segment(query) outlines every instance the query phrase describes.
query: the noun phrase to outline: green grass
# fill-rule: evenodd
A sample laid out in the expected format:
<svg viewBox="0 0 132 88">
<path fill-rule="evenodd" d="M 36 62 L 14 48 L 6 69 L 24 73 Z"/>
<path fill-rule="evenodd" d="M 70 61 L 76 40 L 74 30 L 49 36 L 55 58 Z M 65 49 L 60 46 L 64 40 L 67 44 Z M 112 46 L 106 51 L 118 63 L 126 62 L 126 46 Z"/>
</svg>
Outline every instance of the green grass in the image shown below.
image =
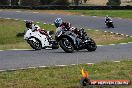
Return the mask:
<svg viewBox="0 0 132 88">
<path fill-rule="evenodd" d="M 17 33 L 23 31 L 24 30 L 24 26 L 21 21 L 17 21 L 17 22 L 13 20 L 8 20 L 0 19 L 0 36 L 1 34 L 0 40 L 0 44 L 4 44 L 9 43 L 10 44 L 20 42 L 24 39 L 20 38 L 17 38 L 16 35 Z"/>
<path fill-rule="evenodd" d="M 0 49 L 4 50 L 7 49 L 23 49 L 21 48 L 27 49 L 32 48 L 25 42 L 27 41 L 24 41 L 23 37 L 16 37 L 17 33 L 20 33 L 24 31 L 25 27 L 25 23 L 22 21 L 16 21 L 11 19 L 9 20 L 4 19 L 0 19 L 0 36 L 1 34 L 0 39 Z M 132 38 L 128 37 L 124 37 L 119 35 L 114 35 L 109 33 L 105 33 L 101 31 L 95 32 L 97 31 L 91 30 L 87 30 L 88 35 L 94 39 L 97 44 L 101 44 L 105 45 L 113 43 L 119 43 L 132 41 Z M 54 30 L 55 32 L 55 28 L 56 29 L 54 25 L 45 25 L 41 23 L 38 23 L 38 25 L 42 28 L 46 30 Z"/>
<path fill-rule="evenodd" d="M 97 44 L 102 45 L 115 44 L 123 43 L 127 43 L 131 41 L 132 41 L 132 38 L 130 37 L 123 36 L 121 35 L 117 35 L 109 33 L 106 33 L 102 31 L 88 30 L 87 29 L 87 34 L 95 40 Z"/>
<path fill-rule="evenodd" d="M 86 15 L 91 16 L 103 16 L 103 17 L 107 15 L 112 16 L 110 17 L 115 17 L 128 18 L 132 18 L 132 10 L 65 10 L 69 12 L 74 12 L 74 13 Z"/>
<path fill-rule="evenodd" d="M 80 72 L 82 67 L 89 72 L 89 78 L 93 80 L 98 80 L 110 79 L 108 80 L 115 79 L 124 79 L 131 80 L 132 82 L 132 61 L 122 61 L 119 63 L 109 62 L 105 61 L 105 62 L 98 63 L 94 65 L 85 65 L 87 64 L 73 66 L 61 67 L 53 67 L 41 68 L 22 70 L 12 71 L 0 72 L 0 88 L 82 88 L 79 81 L 80 80 L 82 76 L 81 77 L 81 72 Z M 99 88 L 132 88 L 129 86 L 115 86 L 113 87 L 96 87 Z"/>
</svg>

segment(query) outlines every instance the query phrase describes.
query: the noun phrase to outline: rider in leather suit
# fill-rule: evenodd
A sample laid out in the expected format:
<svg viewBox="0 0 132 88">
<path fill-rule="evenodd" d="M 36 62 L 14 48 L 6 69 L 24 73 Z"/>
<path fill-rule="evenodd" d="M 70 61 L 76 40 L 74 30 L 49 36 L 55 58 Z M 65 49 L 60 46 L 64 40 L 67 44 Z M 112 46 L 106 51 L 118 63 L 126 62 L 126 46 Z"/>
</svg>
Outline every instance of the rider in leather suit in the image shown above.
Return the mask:
<svg viewBox="0 0 132 88">
<path fill-rule="evenodd" d="M 65 30 L 71 31 L 76 34 L 77 38 L 77 43 L 79 47 L 80 43 L 82 43 L 84 41 L 85 37 L 83 33 L 80 33 L 82 32 L 80 31 L 85 29 L 80 29 L 73 27 L 71 27 L 71 23 L 67 22 L 63 22 L 61 18 L 57 18 L 54 22 L 54 23 L 57 28 L 60 27 Z M 81 40 L 80 41 L 80 39 L 81 39 Z"/>
<path fill-rule="evenodd" d="M 37 24 L 33 24 L 33 21 L 29 20 L 25 21 L 25 24 L 27 29 L 31 29 L 33 32 L 38 31 L 42 34 L 48 36 L 49 36 L 49 35 L 46 30 L 43 29 L 43 31 Z"/>
</svg>

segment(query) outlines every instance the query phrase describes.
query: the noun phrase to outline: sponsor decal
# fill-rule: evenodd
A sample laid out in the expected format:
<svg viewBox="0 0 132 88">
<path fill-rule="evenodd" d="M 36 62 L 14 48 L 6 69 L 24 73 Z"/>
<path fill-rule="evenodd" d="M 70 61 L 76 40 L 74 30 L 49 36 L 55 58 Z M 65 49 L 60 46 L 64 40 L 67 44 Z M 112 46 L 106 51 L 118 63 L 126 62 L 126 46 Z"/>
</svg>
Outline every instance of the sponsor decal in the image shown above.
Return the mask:
<svg viewBox="0 0 132 88">
<path fill-rule="evenodd" d="M 89 78 L 89 74 L 88 71 L 84 71 L 83 67 L 81 70 L 82 76 L 82 77 L 80 81 L 81 85 L 84 86 L 94 85 L 98 85 L 100 86 L 103 85 L 101 86 L 108 85 L 130 85 L 130 80 L 92 80 Z"/>
</svg>

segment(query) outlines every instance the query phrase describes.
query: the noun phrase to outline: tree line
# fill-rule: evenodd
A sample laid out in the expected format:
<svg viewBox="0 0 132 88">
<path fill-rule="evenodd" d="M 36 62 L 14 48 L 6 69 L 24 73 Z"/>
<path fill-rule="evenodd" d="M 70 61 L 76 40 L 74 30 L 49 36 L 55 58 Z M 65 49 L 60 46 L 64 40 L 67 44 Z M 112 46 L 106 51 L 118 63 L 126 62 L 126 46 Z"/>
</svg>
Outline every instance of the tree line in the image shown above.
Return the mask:
<svg viewBox="0 0 132 88">
<path fill-rule="evenodd" d="M 85 3 L 89 0 L 0 0 L 0 5 L 21 5 L 25 6 L 34 5 L 72 5 L 70 4 L 74 5 L 78 5 L 82 3 L 82 2 Z M 118 7 L 121 3 L 121 0 L 107 0 L 109 1 L 105 4 L 108 5 L 118 5 Z"/>
</svg>

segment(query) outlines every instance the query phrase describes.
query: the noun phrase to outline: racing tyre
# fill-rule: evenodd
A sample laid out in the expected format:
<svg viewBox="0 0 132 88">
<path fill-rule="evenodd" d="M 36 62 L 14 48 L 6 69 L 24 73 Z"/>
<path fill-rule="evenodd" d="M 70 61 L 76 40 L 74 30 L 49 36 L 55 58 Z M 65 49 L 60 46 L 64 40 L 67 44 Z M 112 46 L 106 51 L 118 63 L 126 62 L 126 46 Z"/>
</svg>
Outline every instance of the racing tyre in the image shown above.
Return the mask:
<svg viewBox="0 0 132 88">
<path fill-rule="evenodd" d="M 114 28 L 113 22 L 111 25 L 112 28 Z"/>
<path fill-rule="evenodd" d="M 41 50 L 42 49 L 42 45 L 39 39 L 35 38 L 32 38 L 28 39 L 28 42 L 31 47 L 36 50 Z"/>
<path fill-rule="evenodd" d="M 63 39 L 59 41 L 59 44 L 60 46 L 65 52 L 70 53 L 74 52 L 74 47 L 71 41 L 67 38 L 63 38 Z"/>
<path fill-rule="evenodd" d="M 94 40 L 90 38 L 90 41 L 87 46 L 87 50 L 91 52 L 96 50 L 97 46 Z"/>
</svg>

